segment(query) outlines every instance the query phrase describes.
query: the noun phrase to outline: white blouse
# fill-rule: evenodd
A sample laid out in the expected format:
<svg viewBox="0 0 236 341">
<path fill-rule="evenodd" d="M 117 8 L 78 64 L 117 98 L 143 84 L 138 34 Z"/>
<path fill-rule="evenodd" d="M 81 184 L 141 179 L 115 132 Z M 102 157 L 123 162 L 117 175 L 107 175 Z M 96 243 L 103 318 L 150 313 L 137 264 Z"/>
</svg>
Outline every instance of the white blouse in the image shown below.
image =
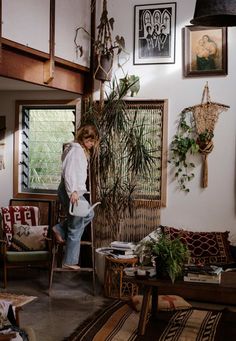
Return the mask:
<svg viewBox="0 0 236 341">
<path fill-rule="evenodd" d="M 82 195 L 87 191 L 86 187 L 87 173 L 88 161 L 85 152 L 82 147 L 79 143 L 72 142 L 69 147 L 70 149 L 64 159 L 62 163 L 62 175 L 64 179 L 65 185 L 66 190 L 69 198 L 74 191 L 76 191 L 80 197 Z"/>
</svg>

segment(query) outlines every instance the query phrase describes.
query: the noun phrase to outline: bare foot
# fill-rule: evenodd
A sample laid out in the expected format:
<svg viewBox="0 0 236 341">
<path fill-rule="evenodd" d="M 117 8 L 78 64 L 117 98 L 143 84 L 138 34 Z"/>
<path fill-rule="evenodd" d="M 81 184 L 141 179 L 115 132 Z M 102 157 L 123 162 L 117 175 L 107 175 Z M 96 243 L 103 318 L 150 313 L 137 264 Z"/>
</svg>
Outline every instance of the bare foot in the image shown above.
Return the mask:
<svg viewBox="0 0 236 341">
<path fill-rule="evenodd" d="M 66 243 L 65 242 L 65 241 L 57 230 L 55 225 L 54 227 L 53 225 L 52 231 L 54 232 L 55 238 L 57 242 L 57 243 L 62 244 Z"/>
<path fill-rule="evenodd" d="M 76 270 L 80 270 L 80 266 L 76 265 L 63 264 L 63 266 L 62 267 L 66 269 Z"/>
</svg>

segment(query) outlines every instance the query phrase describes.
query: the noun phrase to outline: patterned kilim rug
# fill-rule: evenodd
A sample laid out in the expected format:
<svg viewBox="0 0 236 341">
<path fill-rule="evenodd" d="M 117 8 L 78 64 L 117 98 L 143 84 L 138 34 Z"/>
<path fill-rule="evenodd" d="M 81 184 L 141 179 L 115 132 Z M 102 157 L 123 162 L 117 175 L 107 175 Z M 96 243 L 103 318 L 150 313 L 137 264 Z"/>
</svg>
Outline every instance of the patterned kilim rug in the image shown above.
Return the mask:
<svg viewBox="0 0 236 341">
<path fill-rule="evenodd" d="M 26 304 L 31 302 L 32 301 L 38 297 L 33 296 L 21 295 L 16 294 L 8 293 L 1 292 L 0 295 L 0 300 L 4 300 L 9 301 L 11 302 L 13 306 L 20 307 Z"/>
<path fill-rule="evenodd" d="M 168 311 L 158 313 L 158 319 L 153 320 L 149 319 L 144 336 L 137 336 L 137 329 L 139 317 L 139 313 L 135 311 L 126 303 L 119 301 L 115 301 L 104 310 L 98 313 L 94 319 L 85 321 L 71 336 L 64 340 L 70 341 L 146 341 L 232 341 L 236 340 L 236 313 L 225 309 L 221 311 L 211 310 L 193 309 L 177 311 L 172 312 Z"/>
</svg>

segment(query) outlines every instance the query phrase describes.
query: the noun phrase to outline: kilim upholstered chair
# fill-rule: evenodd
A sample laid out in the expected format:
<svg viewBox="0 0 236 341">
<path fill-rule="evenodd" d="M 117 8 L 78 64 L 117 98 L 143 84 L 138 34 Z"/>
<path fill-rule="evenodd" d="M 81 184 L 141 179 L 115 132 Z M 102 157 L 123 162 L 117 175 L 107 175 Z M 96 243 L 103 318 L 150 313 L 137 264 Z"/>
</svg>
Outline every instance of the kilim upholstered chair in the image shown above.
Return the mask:
<svg viewBox="0 0 236 341">
<path fill-rule="evenodd" d="M 51 241 L 48 237 L 49 229 L 49 225 L 40 225 L 40 211 L 39 207 L 33 206 L 8 206 L 6 207 L 0 207 L 0 214 L 1 223 L 0 234 L 0 245 L 1 247 L 0 252 L 1 260 L 3 264 L 3 285 L 6 289 L 8 272 L 11 268 L 27 267 L 35 266 L 48 269 L 50 279 L 51 259 Z"/>
</svg>

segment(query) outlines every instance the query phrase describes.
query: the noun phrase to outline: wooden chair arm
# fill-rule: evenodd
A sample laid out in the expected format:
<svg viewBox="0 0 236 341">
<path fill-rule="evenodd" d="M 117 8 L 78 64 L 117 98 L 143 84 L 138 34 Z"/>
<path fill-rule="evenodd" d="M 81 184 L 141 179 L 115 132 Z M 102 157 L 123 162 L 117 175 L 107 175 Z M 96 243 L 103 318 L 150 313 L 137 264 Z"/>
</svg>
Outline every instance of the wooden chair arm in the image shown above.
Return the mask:
<svg viewBox="0 0 236 341">
<path fill-rule="evenodd" d="M 16 324 L 19 328 L 20 326 L 20 321 L 19 312 L 24 309 L 20 306 L 21 307 L 15 307 L 15 316 Z"/>
<path fill-rule="evenodd" d="M 0 239 L 0 252 L 2 255 L 6 254 L 7 250 L 7 241 L 5 240 Z"/>
<path fill-rule="evenodd" d="M 46 237 L 45 238 L 46 243 L 47 241 L 48 248 L 51 253 L 52 250 L 52 242 L 53 244 L 52 238 Z"/>
</svg>

